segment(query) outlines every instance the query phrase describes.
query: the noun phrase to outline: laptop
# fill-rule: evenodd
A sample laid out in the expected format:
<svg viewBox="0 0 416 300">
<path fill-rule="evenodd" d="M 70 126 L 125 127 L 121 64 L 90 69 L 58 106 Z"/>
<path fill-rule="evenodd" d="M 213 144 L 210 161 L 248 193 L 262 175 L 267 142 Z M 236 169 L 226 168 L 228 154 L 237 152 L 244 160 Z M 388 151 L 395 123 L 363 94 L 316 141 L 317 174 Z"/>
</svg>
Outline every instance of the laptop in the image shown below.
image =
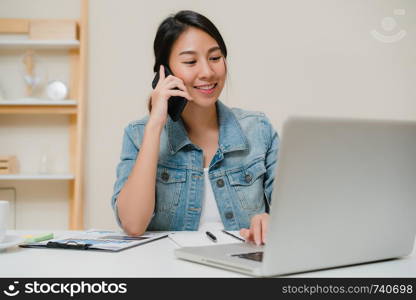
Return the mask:
<svg viewBox="0 0 416 300">
<path fill-rule="evenodd" d="M 406 256 L 412 252 L 416 231 L 416 122 L 300 117 L 290 119 L 284 124 L 279 153 L 279 159 L 272 197 L 267 242 L 262 246 L 246 243 L 180 248 L 175 250 L 176 257 L 182 259 L 255 276 L 263 277 L 296 273 L 364 263 Z"/>
</svg>

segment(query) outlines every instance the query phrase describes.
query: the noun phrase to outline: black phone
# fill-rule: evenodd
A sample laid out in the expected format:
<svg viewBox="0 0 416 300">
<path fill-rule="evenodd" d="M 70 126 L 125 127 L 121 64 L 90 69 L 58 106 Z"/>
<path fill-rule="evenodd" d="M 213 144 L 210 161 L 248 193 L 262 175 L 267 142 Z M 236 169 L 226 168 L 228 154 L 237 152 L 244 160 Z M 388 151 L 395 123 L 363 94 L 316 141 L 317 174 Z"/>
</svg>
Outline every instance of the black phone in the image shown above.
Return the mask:
<svg viewBox="0 0 416 300">
<path fill-rule="evenodd" d="M 175 122 L 179 120 L 180 116 L 186 105 L 188 101 L 186 98 L 179 96 L 173 96 L 168 99 L 168 113 L 171 119 Z M 155 76 L 152 82 L 152 88 L 154 89 L 156 86 L 159 80 L 159 71 L 158 71 Z M 170 75 L 174 76 L 171 71 L 168 67 L 164 65 L 165 78 Z M 180 88 L 176 88 L 174 89 L 178 89 Z"/>
</svg>

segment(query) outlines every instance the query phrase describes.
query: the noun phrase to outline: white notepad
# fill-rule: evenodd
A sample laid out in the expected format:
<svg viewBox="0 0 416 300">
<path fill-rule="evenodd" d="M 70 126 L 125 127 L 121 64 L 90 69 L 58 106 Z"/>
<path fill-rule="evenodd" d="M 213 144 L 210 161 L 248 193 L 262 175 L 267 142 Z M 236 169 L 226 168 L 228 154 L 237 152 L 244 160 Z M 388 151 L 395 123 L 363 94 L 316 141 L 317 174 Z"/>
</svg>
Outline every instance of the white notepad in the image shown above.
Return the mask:
<svg viewBox="0 0 416 300">
<path fill-rule="evenodd" d="M 204 231 L 180 231 L 174 232 L 169 234 L 169 238 L 179 247 L 187 247 L 202 246 L 223 244 L 238 243 L 243 243 L 243 242 L 225 233 L 220 230 L 208 230 L 217 237 L 217 242 L 213 242 L 206 234 L 204 229 Z M 239 233 L 239 231 L 227 231 L 230 233 L 240 238 L 242 238 Z"/>
</svg>

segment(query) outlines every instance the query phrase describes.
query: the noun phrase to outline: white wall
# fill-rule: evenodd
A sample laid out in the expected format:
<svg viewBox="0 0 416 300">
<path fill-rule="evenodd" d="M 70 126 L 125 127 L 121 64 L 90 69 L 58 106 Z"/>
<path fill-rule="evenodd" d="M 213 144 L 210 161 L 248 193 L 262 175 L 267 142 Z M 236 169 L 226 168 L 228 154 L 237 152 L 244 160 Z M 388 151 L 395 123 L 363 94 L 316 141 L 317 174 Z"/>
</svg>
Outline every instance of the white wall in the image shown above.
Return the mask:
<svg viewBox="0 0 416 300">
<path fill-rule="evenodd" d="M 149 94 L 154 60 L 152 50 L 154 37 L 158 25 L 167 15 L 182 9 L 195 10 L 207 16 L 216 24 L 223 36 L 228 47 L 229 83 L 221 98 L 229 105 L 266 112 L 279 131 L 286 117 L 294 114 L 416 120 L 416 90 L 413 83 L 416 77 L 416 61 L 415 57 L 416 39 L 416 2 L 412 0 L 385 1 L 371 0 L 308 0 L 208 1 L 180 1 L 90 0 L 89 79 L 86 146 L 85 218 L 86 227 L 103 228 L 116 228 L 110 206 L 110 200 L 115 179 L 115 169 L 119 158 L 123 128 L 131 120 L 140 118 L 146 114 L 146 100 Z M 79 13 L 79 5 L 73 1 L 57 1 L 1 0 L 0 5 L 0 17 L 40 16 L 51 17 L 63 17 L 61 6 L 69 14 Z M 407 36 L 394 43 L 384 43 L 374 38 L 369 32 L 374 29 L 389 36 L 405 29 Z M 383 30 L 380 22 L 386 17 L 393 17 L 398 26 L 390 31 Z M 51 220 L 51 226 L 66 226 L 63 221 Z M 404 9 L 405 15 L 394 15 L 394 9 Z M 383 20 L 387 24 L 391 19 Z"/>
</svg>

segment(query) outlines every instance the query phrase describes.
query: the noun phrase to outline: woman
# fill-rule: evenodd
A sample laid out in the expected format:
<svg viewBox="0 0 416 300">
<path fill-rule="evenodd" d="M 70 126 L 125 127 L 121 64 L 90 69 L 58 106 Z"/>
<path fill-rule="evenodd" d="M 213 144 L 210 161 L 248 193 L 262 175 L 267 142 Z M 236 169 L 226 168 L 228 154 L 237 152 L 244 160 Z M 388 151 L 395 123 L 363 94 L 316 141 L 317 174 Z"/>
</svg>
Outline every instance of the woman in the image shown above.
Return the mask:
<svg viewBox="0 0 416 300">
<path fill-rule="evenodd" d="M 267 230 L 268 214 L 277 161 L 278 135 L 264 114 L 228 107 L 218 100 L 224 85 L 227 73 L 226 61 L 227 53 L 226 45 L 216 27 L 205 17 L 193 11 L 181 11 L 161 22 L 154 43 L 155 62 L 154 71 L 159 71 L 159 80 L 151 95 L 149 102 L 149 116 L 130 123 L 125 129 L 120 163 L 117 168 L 117 175 L 112 203 L 119 224 L 129 235 L 139 235 L 148 230 L 200 230 L 214 224 L 219 224 L 227 230 L 240 230 L 240 234 L 247 240 L 259 244 L 264 243 Z M 167 115 L 168 99 L 173 96 L 180 96 L 188 100 L 179 120 L 175 122 Z M 169 66 L 173 75 L 165 76 L 165 66 Z"/>
</svg>

